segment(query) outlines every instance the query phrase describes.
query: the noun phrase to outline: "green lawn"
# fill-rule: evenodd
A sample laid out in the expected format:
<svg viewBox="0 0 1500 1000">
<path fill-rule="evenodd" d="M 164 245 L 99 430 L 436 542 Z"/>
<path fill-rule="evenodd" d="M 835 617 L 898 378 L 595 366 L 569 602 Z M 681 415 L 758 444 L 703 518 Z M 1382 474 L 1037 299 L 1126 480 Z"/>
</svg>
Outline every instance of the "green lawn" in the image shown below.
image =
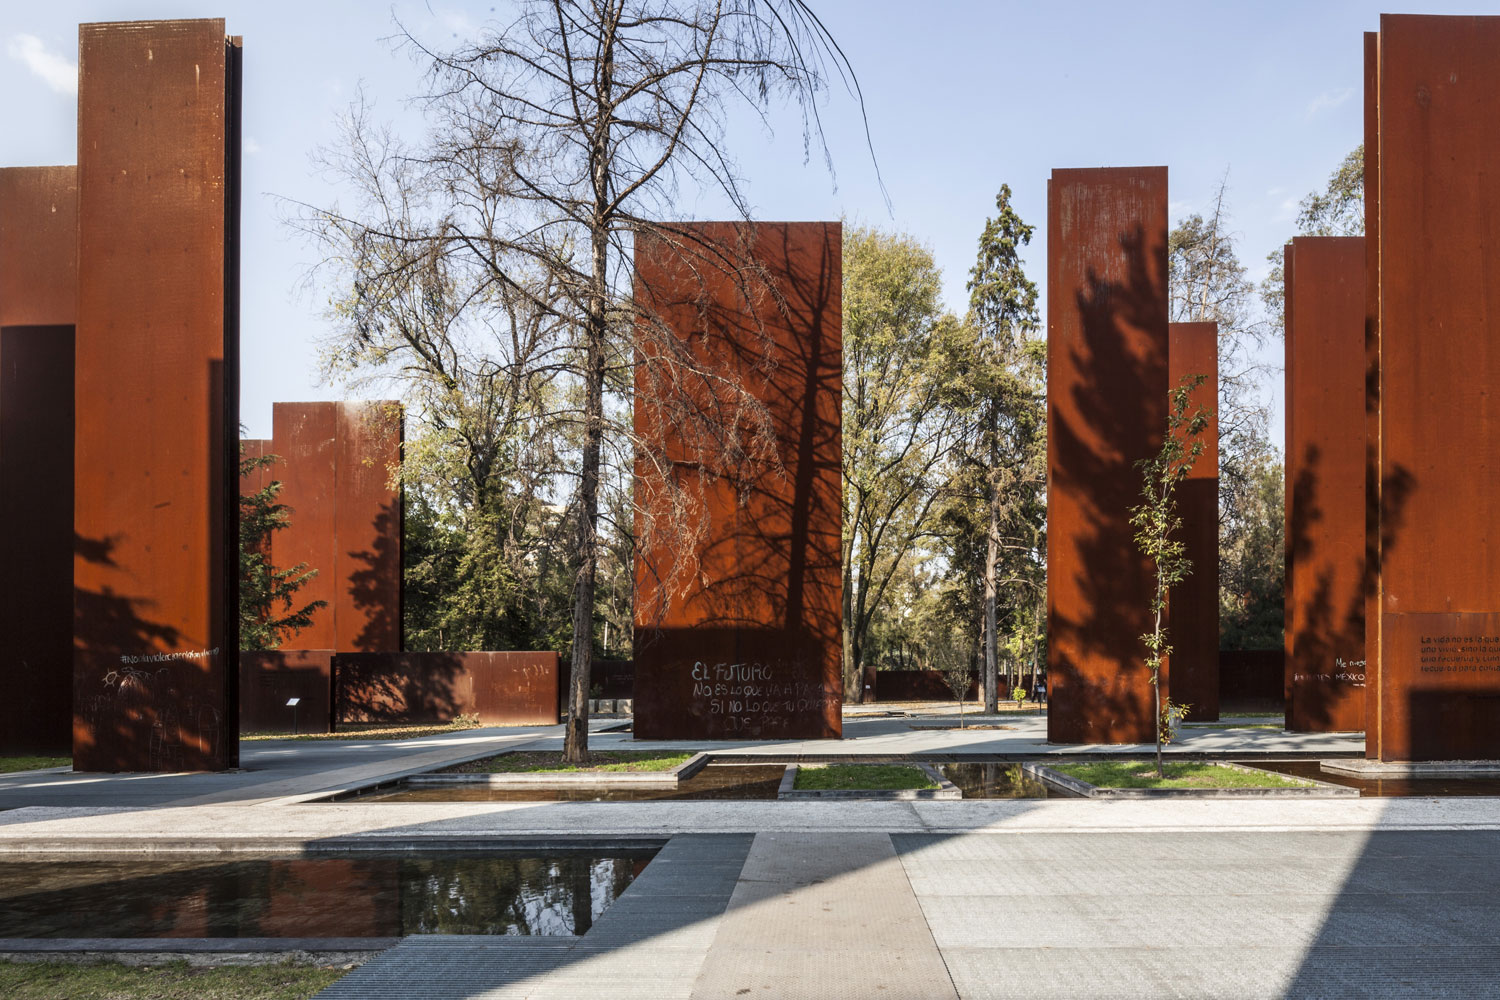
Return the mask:
<svg viewBox="0 0 1500 1000">
<path fill-rule="evenodd" d="M 593 751 L 589 752 L 590 764 L 582 766 L 564 763 L 562 752 L 524 751 L 503 754 L 443 769 L 443 773 L 484 773 L 495 774 L 508 773 L 657 772 L 670 770 L 684 763 L 694 755 L 690 753 L 664 754 L 653 751 Z"/>
<path fill-rule="evenodd" d="M 1166 764 L 1166 779 L 1160 780 L 1155 777 L 1155 765 L 1153 761 L 1132 760 L 1124 761 L 1046 765 L 1056 771 L 1099 787 L 1118 788 L 1264 788 L 1305 787 L 1308 782 L 1270 773 L 1251 773 L 1209 763 L 1178 762 Z"/>
<path fill-rule="evenodd" d="M 19 755 L 15 756 L 0 756 L 0 773 L 7 773 L 65 766 L 71 765 L 71 757 L 53 757 Z"/>
<path fill-rule="evenodd" d="M 465 731 L 480 727 L 477 722 L 467 721 L 462 723 L 432 724 L 401 724 L 383 723 L 342 725 L 335 733 L 305 733 L 294 736 L 287 732 L 258 732 L 242 733 L 239 738 L 244 741 L 283 740 L 290 739 L 310 741 L 347 740 L 403 740 Z"/>
<path fill-rule="evenodd" d="M 347 970 L 290 965 L 199 968 L 180 962 L 151 967 L 136 967 L 113 963 L 83 965 L 68 963 L 17 963 L 0 961 L 0 995 L 10 1000 L 238 1000 L 306 1000 L 344 975 Z"/>
<path fill-rule="evenodd" d="M 797 790 L 882 790 L 927 789 L 939 787 L 923 769 L 905 764 L 834 764 L 830 765 L 801 765 L 798 770 L 794 786 Z"/>
</svg>

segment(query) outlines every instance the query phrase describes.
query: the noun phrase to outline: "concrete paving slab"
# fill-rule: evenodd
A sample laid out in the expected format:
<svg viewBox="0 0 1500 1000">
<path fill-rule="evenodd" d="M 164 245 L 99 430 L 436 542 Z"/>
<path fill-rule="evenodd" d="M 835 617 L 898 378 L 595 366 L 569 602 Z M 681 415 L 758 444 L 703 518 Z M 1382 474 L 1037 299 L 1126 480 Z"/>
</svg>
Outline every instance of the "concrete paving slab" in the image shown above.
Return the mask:
<svg viewBox="0 0 1500 1000">
<path fill-rule="evenodd" d="M 839 835 L 770 833 L 758 835 L 692 994 L 695 999 L 745 995 L 789 998 L 875 997 L 957 997 L 888 836 L 876 834 Z"/>
</svg>

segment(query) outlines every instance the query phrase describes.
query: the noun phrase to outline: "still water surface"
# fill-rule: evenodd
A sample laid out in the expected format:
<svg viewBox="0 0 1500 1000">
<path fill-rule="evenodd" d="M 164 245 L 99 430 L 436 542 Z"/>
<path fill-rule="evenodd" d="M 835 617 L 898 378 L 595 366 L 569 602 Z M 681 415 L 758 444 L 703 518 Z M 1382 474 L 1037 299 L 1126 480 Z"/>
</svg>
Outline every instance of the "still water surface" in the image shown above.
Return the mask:
<svg viewBox="0 0 1500 1000">
<path fill-rule="evenodd" d="M 644 869 L 654 851 L 603 854 L 565 853 L 545 857 L 490 853 L 417 854 L 385 853 L 298 858 L 253 856 L 218 857 L 42 858 L 0 862 L 0 937 L 166 937 L 391 937 L 412 934 L 566 935 L 584 933 Z"/>
</svg>

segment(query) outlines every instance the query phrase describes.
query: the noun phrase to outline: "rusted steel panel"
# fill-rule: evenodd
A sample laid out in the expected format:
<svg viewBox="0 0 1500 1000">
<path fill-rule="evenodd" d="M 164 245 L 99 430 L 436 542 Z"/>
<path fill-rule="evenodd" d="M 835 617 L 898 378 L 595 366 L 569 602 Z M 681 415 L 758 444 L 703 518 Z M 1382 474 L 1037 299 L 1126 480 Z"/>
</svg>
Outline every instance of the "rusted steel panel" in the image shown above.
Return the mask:
<svg viewBox="0 0 1500 1000">
<path fill-rule="evenodd" d="M 1180 537 L 1192 566 L 1191 575 L 1170 592 L 1170 641 L 1173 648 L 1169 668 L 1172 701 L 1190 706 L 1189 721 L 1216 721 L 1219 717 L 1218 456 L 1217 323 L 1171 323 L 1169 329 L 1169 385 L 1175 387 L 1192 376 L 1206 376 L 1206 381 L 1193 393 L 1192 404 L 1213 414 L 1198 440 L 1204 446 L 1188 477 L 1178 486 L 1179 513 L 1183 521 Z"/>
<path fill-rule="evenodd" d="M 1219 650 L 1220 692 L 1222 711 L 1231 714 L 1247 711 L 1274 710 L 1281 711 L 1284 707 L 1285 653 L 1283 649 L 1266 650 Z"/>
<path fill-rule="evenodd" d="M 295 722 L 299 733 L 324 733 L 332 731 L 333 650 L 271 650 L 267 651 L 242 651 L 240 658 L 240 727 L 242 731 L 290 732 Z M 286 703 L 293 697 L 300 699 L 295 713 Z"/>
<path fill-rule="evenodd" d="M 636 551 L 634 731 L 637 738 L 838 738 L 841 734 L 841 527 L 842 231 L 839 223 L 702 223 L 682 227 L 686 250 L 670 249 L 656 237 L 637 240 L 637 302 L 670 329 L 673 347 L 760 400 L 768 414 L 779 468 L 717 479 L 696 493 L 699 428 L 673 415 L 714 404 L 713 389 L 658 381 L 665 344 L 642 338 L 636 381 L 635 427 L 638 437 L 662 445 L 676 466 L 669 474 L 688 486 L 693 518 L 706 525 L 706 535 L 689 553 L 695 572 L 677 594 L 662 583 L 674 564 L 671 543 L 639 544 Z M 645 459 L 637 461 L 638 505 L 652 511 L 663 505 L 662 479 Z M 741 247 L 763 270 L 775 294 L 755 279 L 738 283 L 713 256 L 738 259 Z"/>
<path fill-rule="evenodd" d="M 0 752 L 68 755 L 72 741 L 73 349 L 77 291 L 76 169 L 68 167 L 0 168 L 0 567 L 0 634 L 6 635 L 7 651 L 0 663 L 0 682 L 6 695 L 0 705 Z"/>
<path fill-rule="evenodd" d="M 1500 193 L 1493 176 L 1500 152 L 1500 65 L 1500 17 L 1381 16 L 1378 80 L 1378 182 L 1380 409 L 1380 728 L 1375 752 L 1384 760 L 1500 756 L 1500 657 L 1494 642 L 1500 623 L 1500 555 L 1494 530 L 1500 515 L 1494 470 L 1500 469 L 1500 430 L 1493 400 L 1500 375 L 1500 317 L 1494 290 L 1500 287 L 1500 255 L 1494 252 Z"/>
<path fill-rule="evenodd" d="M 936 670 L 900 669 L 898 670 L 874 670 L 873 690 L 867 700 L 879 702 L 928 701 L 952 703 L 956 700 L 942 672 Z M 979 687 L 978 679 L 973 679 L 965 691 L 965 701 L 974 701 L 978 696 Z M 1005 679 L 1001 678 L 997 687 L 1003 700 L 1006 684 Z"/>
<path fill-rule="evenodd" d="M 1049 183 L 1048 264 L 1048 617 L 1049 741 L 1064 743 L 1154 742 L 1154 697 L 1140 637 L 1152 628 L 1147 598 L 1155 583 L 1149 563 L 1138 553 L 1128 516 L 1141 501 L 1141 475 L 1134 463 L 1158 452 L 1166 429 L 1168 380 L 1167 171 L 1164 167 L 1055 170 Z M 1163 695 L 1170 694 L 1169 677 L 1163 676 Z"/>
<path fill-rule="evenodd" d="M 258 466 L 248 474 L 240 476 L 240 496 L 249 496 L 259 492 L 269 485 L 272 480 L 280 477 L 276 473 L 276 464 Z M 240 439 L 240 457 L 242 461 L 250 459 L 260 459 L 274 453 L 271 441 L 267 439 Z"/>
<path fill-rule="evenodd" d="M 69 754 L 72 743 L 73 529 L 72 508 L 73 478 L 73 326 L 0 326 L 0 567 L 0 634 L 6 636 L 6 651 L 0 663 L 0 752 Z"/>
<path fill-rule="evenodd" d="M 299 602 L 326 601 L 326 606 L 313 612 L 310 624 L 283 640 L 284 649 L 338 649 L 335 614 L 338 586 L 338 547 L 336 533 L 336 449 L 338 406 L 332 402 L 274 402 L 272 452 L 280 457 L 275 476 L 283 483 L 278 500 L 287 506 L 287 525 L 275 533 L 272 540 L 272 563 L 284 569 L 301 564 L 318 572 L 298 590 Z"/>
<path fill-rule="evenodd" d="M 336 648 L 341 651 L 390 652 L 402 650 L 402 513 L 400 492 L 390 484 L 401 460 L 402 408 L 397 402 L 339 402 L 335 450 L 336 494 L 334 518 L 337 547 L 334 569 L 336 584 L 333 611 Z"/>
<path fill-rule="evenodd" d="M 273 452 L 282 458 L 275 475 L 284 482 L 280 500 L 290 508 L 289 524 L 273 538 L 273 561 L 283 569 L 302 563 L 319 572 L 298 594 L 328 604 L 314 613 L 312 624 L 287 640 L 283 648 L 333 648 L 343 652 L 393 652 L 401 649 L 401 507 L 399 491 L 388 484 L 400 457 L 403 415 L 399 402 L 279 402 L 273 405 Z"/>
<path fill-rule="evenodd" d="M 1356 731 L 1364 728 L 1365 385 L 1364 374 L 1365 265 L 1363 239 L 1356 237 L 1298 237 L 1285 253 L 1286 433 L 1286 708 L 1288 729 L 1309 732 Z"/>
<path fill-rule="evenodd" d="M 227 573 L 236 545 L 237 361 L 238 50 L 226 39 L 222 19 L 81 25 L 79 44 L 79 289 L 76 348 L 74 753 L 78 770 L 186 770 L 228 768 L 237 764 L 237 616 L 231 602 L 237 577 Z"/>
<path fill-rule="evenodd" d="M 550 725 L 558 722 L 562 683 L 559 654 L 550 651 L 480 652 L 338 653 L 335 663 L 338 723 L 401 722 L 448 722 L 462 714 L 477 714 L 483 725 Z"/>
<path fill-rule="evenodd" d="M 73 325 L 77 311 L 77 168 L 73 166 L 0 168 L 0 326 L 50 326 Z"/>
<path fill-rule="evenodd" d="M 1373 758 L 1380 741 L 1380 687 L 1378 676 L 1381 619 L 1379 603 L 1380 545 L 1380 502 L 1381 492 L 1379 406 L 1380 375 L 1379 284 L 1379 141 L 1378 136 L 1379 32 L 1364 33 L 1364 173 L 1366 301 L 1365 336 L 1365 456 L 1365 649 L 1366 675 L 1365 695 L 1366 755 Z"/>
</svg>

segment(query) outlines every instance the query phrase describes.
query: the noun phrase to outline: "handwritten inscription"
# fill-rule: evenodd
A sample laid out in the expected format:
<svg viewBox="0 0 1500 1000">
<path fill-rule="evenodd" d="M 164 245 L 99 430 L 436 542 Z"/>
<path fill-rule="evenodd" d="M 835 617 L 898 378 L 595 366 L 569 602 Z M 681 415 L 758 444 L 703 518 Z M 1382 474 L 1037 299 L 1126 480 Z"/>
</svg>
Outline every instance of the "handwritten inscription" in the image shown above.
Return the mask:
<svg viewBox="0 0 1500 1000">
<path fill-rule="evenodd" d="M 1348 660 L 1335 656 L 1333 672 L 1297 672 L 1293 674 L 1293 682 L 1308 682 L 1328 684 L 1346 684 L 1356 687 L 1364 687 L 1366 660 Z"/>
<path fill-rule="evenodd" d="M 1419 671 L 1425 673 L 1469 673 L 1500 672 L 1500 636 L 1421 635 L 1419 639 Z"/>
<path fill-rule="evenodd" d="M 795 678 L 804 671 L 799 663 L 707 663 L 696 660 L 691 671 L 693 699 L 728 732 L 772 732 L 789 728 L 796 716 L 823 712 L 826 706 L 839 700 L 821 685 Z"/>
<path fill-rule="evenodd" d="M 199 660 L 210 658 L 219 655 L 219 648 L 208 650 L 201 650 L 139 655 L 120 655 L 121 663 L 129 665 L 133 664 Z"/>
</svg>

